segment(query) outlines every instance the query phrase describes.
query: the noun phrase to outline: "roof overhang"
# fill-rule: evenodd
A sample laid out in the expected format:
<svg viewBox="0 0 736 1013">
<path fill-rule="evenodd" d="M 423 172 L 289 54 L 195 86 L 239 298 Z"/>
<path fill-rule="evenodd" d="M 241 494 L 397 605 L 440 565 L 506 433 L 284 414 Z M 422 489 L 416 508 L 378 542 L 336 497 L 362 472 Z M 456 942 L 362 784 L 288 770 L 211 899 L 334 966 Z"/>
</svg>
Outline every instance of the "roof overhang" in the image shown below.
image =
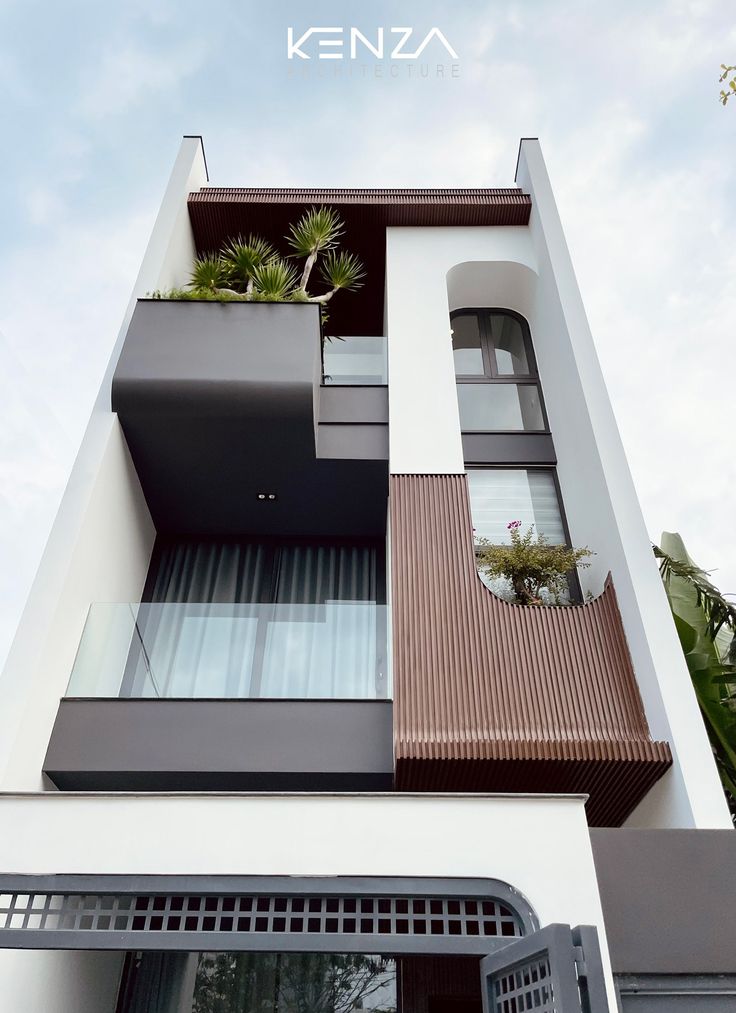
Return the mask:
<svg viewBox="0 0 736 1013">
<path fill-rule="evenodd" d="M 189 195 L 188 206 L 197 253 L 216 252 L 229 239 L 241 234 L 260 233 L 287 254 L 288 247 L 284 239 L 290 226 L 308 207 L 324 205 L 336 208 L 345 223 L 344 247 L 359 256 L 366 269 L 366 283 L 358 292 L 338 295 L 330 304 L 330 332 L 341 335 L 383 335 L 383 307 L 385 283 L 385 231 L 387 227 L 524 226 L 528 224 L 532 198 L 518 188 L 441 188 L 419 189 L 321 188 L 229 188 L 205 187 Z"/>
</svg>

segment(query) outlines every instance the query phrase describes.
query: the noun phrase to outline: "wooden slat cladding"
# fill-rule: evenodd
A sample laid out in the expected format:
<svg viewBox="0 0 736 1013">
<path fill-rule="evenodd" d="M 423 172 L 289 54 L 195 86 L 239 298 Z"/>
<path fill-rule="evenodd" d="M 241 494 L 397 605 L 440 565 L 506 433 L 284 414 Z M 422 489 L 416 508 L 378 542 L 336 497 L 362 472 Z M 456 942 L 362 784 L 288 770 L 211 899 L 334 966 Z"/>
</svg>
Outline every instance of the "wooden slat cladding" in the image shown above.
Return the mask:
<svg viewBox="0 0 736 1013">
<path fill-rule="evenodd" d="M 327 204 L 333 206 L 369 206 L 376 218 L 386 225 L 411 224 L 468 224 L 528 224 L 532 197 L 517 188 L 355 188 L 226 188 L 206 187 L 189 195 L 190 208 L 196 205 L 266 205 L 283 204 L 298 205 Z"/>
<path fill-rule="evenodd" d="M 218 249 L 224 240 L 241 232 L 265 232 L 275 241 L 283 234 L 283 223 L 293 222 L 295 214 L 312 205 L 328 205 L 338 210 L 344 220 L 354 246 L 354 234 L 379 230 L 381 243 L 385 244 L 384 228 L 392 226 L 528 226 L 531 208 L 531 196 L 515 188 L 401 190 L 338 189 L 204 188 L 189 195 L 188 208 L 198 252 Z M 282 231 L 269 235 L 275 226 Z"/>
<path fill-rule="evenodd" d="M 549 792 L 589 792 L 587 809 L 590 825 L 619 825 L 672 762 L 668 744 L 652 741 L 637 686 L 611 578 L 600 596 L 586 605 L 567 607 L 524 607 L 504 602 L 483 586 L 476 571 L 466 475 L 392 475 L 390 489 L 393 616 L 395 777 L 398 790 Z"/>
</svg>

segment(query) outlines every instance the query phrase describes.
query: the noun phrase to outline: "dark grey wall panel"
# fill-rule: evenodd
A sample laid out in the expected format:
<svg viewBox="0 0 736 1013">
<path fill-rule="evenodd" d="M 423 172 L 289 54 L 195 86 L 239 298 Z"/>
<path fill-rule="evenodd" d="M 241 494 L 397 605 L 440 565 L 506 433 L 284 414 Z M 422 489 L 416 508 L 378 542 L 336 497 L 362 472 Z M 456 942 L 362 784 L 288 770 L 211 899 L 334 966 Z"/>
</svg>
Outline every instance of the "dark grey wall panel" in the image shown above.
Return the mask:
<svg viewBox="0 0 736 1013">
<path fill-rule="evenodd" d="M 736 973 L 736 934 L 733 930 L 732 914 L 736 907 L 736 832 L 728 830 L 672 830 L 592 829 L 590 832 L 613 970 L 621 973 L 682 974 Z"/>
<path fill-rule="evenodd" d="M 551 434 L 510 433 L 462 433 L 462 440 L 464 459 L 467 464 L 513 464 L 517 465 L 538 464 L 556 464 L 556 455 Z"/>
<path fill-rule="evenodd" d="M 388 386 L 328 386 L 320 388 L 319 423 L 362 423 L 389 424 Z"/>
<path fill-rule="evenodd" d="M 292 418 L 300 422 L 313 420 L 313 384 L 321 376 L 319 308 L 310 304 L 230 303 L 165 300 L 138 300 L 114 376 L 112 391 L 112 409 L 119 413 L 168 410 L 185 414 L 212 411 L 218 416 L 230 414 L 248 418 Z"/>
<path fill-rule="evenodd" d="M 392 787 L 392 702 L 365 700 L 203 700 L 83 699 L 69 698 L 61 701 L 43 770 L 60 789 L 161 790 L 213 789 L 272 790 L 378 790 Z"/>
<path fill-rule="evenodd" d="M 271 534 L 328 536 L 381 535 L 386 529 L 387 463 L 380 472 L 356 469 L 368 455 L 362 452 L 355 460 L 316 460 L 316 421 L 321 377 L 319 308 L 314 304 L 276 304 L 138 300 L 112 384 L 112 409 L 118 414 L 157 531 L 209 535 Z M 276 500 L 258 501 L 260 492 L 276 494 Z M 369 409 L 380 415 L 378 402 Z"/>
<path fill-rule="evenodd" d="M 706 975 L 696 976 L 676 974 L 672 975 L 620 975 L 616 977 L 616 984 L 619 995 L 622 1013 L 732 1013 L 736 1008 L 736 975 Z"/>
<path fill-rule="evenodd" d="M 389 453 L 389 437 L 387 425 L 320 424 L 318 428 L 317 445 L 317 455 L 321 459 L 364 460 L 373 461 L 388 461 Z"/>
</svg>

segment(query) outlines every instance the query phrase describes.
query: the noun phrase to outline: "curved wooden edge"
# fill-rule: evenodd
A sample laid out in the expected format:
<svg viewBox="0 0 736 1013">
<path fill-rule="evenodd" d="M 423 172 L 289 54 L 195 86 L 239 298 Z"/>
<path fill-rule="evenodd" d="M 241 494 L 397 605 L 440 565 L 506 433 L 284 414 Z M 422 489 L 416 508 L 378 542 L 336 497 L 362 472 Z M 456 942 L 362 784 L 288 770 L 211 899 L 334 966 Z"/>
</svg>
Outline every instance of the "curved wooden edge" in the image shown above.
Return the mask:
<svg viewBox="0 0 736 1013">
<path fill-rule="evenodd" d="M 667 742 L 652 742 L 610 573 L 600 594 L 594 600 L 574 606 L 525 606 L 502 600 L 483 584 L 476 569 L 467 475 L 392 475 L 390 492 L 394 654 L 394 733 L 397 784 L 405 788 L 457 790 L 575 790 L 575 785 L 591 795 L 589 812 L 596 821 L 623 819 L 673 761 Z"/>
</svg>

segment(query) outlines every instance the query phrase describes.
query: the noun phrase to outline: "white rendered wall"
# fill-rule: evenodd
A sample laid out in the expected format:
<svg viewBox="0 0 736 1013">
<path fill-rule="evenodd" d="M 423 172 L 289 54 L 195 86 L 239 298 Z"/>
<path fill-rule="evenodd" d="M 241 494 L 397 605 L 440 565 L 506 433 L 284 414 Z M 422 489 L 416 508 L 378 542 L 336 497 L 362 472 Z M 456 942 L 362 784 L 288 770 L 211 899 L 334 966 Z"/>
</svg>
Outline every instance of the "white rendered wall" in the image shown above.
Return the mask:
<svg viewBox="0 0 736 1013">
<path fill-rule="evenodd" d="M 186 206 L 188 192 L 201 188 L 207 177 L 200 138 L 183 139 L 109 365 L 0 680 L 0 785 L 19 789 L 40 787 L 42 762 L 58 700 L 65 688 L 87 608 L 94 601 L 128 601 L 140 595 L 155 534 L 116 419 L 110 409 L 111 381 L 137 297 L 186 282 L 194 248 Z"/>
<path fill-rule="evenodd" d="M 100 795 L 48 794 L 0 797 L 0 823 L 8 829 L 0 840 L 0 868 L 23 874 L 43 872 L 98 874 L 172 874 L 281 876 L 482 877 L 500 879 L 520 891 L 535 910 L 542 925 L 554 922 L 597 925 L 610 989 L 612 984 L 598 889 L 582 796 L 356 795 Z M 0 976 L 0 994 L 6 987 Z"/>
<path fill-rule="evenodd" d="M 48 627 L 33 667 L 22 671 L 6 671 L 6 679 L 14 676 L 22 682 L 22 708 L 15 714 L 15 728 L 8 730 L 10 753 L 0 785 L 6 790 L 30 790 L 42 787 L 41 770 L 60 699 L 65 693 L 89 606 L 93 602 L 122 602 L 139 600 L 144 585 L 155 533 L 148 509 L 116 415 L 109 413 L 99 421 L 96 437 L 101 438 L 104 423 L 107 438 L 97 457 L 95 474 L 88 477 L 85 490 L 87 498 L 75 520 L 56 603 L 50 603 Z"/>
<path fill-rule="evenodd" d="M 599 553 L 599 566 L 611 568 L 640 689 L 653 736 L 670 741 L 674 756 L 673 769 L 657 784 L 627 825 L 715 828 L 732 828 L 727 806 L 660 578 L 595 349 L 538 140 L 522 141 L 516 182 L 533 197 L 530 230 L 539 262 L 538 320 L 541 324 L 543 307 L 557 338 L 554 351 L 545 341 L 539 365 L 545 393 L 551 384 L 563 395 L 547 405 L 559 461 L 558 470 L 573 540 L 577 544 L 588 544 Z"/>
<path fill-rule="evenodd" d="M 608 570 L 612 573 L 638 682 L 653 737 L 670 742 L 675 763 L 633 814 L 629 825 L 726 828 L 732 826 L 706 735 L 670 615 L 590 333 L 538 145 L 523 142 L 518 182 L 534 199 L 529 228 L 391 228 L 387 230 L 387 307 L 390 389 L 390 469 L 392 473 L 458 473 L 464 471 L 448 312 L 467 305 L 512 308 L 529 320 L 558 461 L 557 471 L 573 544 L 590 546 L 596 553 L 592 568 L 581 573 L 583 587 L 599 594 Z"/>
<path fill-rule="evenodd" d="M 464 470 L 448 311 L 446 273 L 453 264 L 476 259 L 499 261 L 509 260 L 534 263 L 534 252 L 527 229 L 511 227 L 465 228 L 413 228 L 387 228 L 386 253 L 386 314 L 389 366 L 389 461 L 391 473 L 460 473 Z"/>
<path fill-rule="evenodd" d="M 0 948 L 0 1013 L 114 1013 L 124 957 L 122 953 L 109 952 L 8 950 Z"/>
</svg>

